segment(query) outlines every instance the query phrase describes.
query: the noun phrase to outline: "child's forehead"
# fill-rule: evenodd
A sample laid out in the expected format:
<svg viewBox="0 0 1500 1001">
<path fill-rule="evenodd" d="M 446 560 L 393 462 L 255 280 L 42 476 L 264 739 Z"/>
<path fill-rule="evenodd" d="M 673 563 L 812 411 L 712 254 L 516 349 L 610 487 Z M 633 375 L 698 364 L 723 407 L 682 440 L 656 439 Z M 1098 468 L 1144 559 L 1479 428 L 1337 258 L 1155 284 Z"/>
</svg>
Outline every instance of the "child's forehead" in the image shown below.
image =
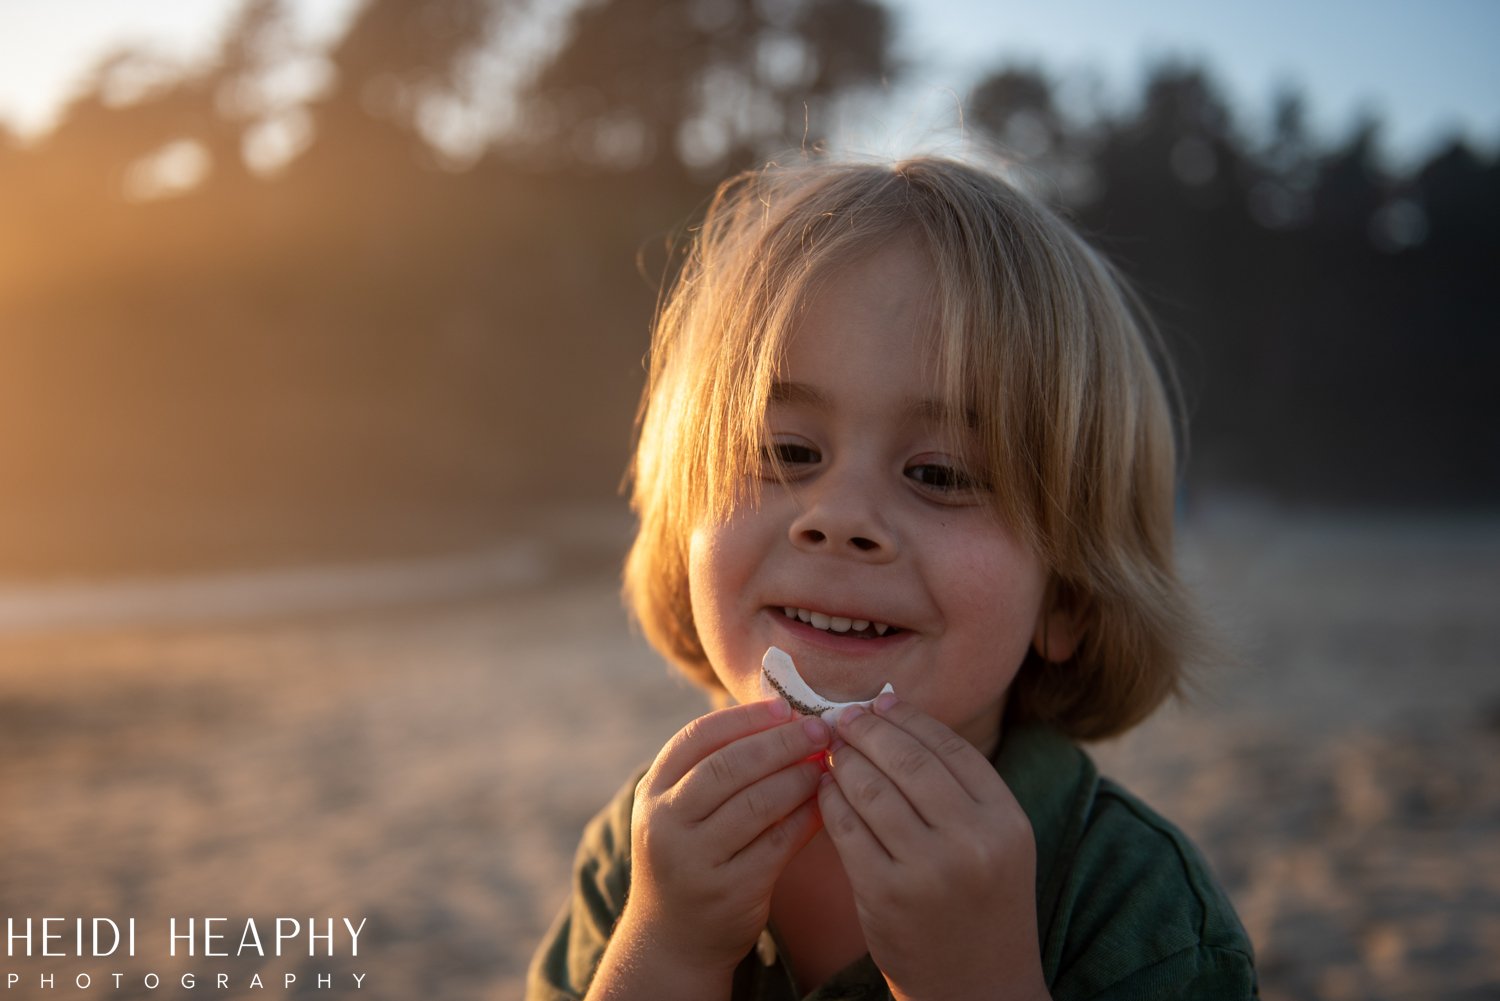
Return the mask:
<svg viewBox="0 0 1500 1001">
<path fill-rule="evenodd" d="M 976 411 L 963 400 L 951 400 L 945 395 L 924 393 L 919 384 L 914 383 L 911 391 L 900 396 L 888 414 L 897 422 L 962 428 L 971 431 L 978 429 L 979 419 Z M 772 380 L 767 397 L 768 406 L 775 408 L 801 409 L 828 414 L 839 407 L 840 401 L 834 390 L 815 376 L 811 381 L 796 381 L 787 377 Z"/>
<path fill-rule="evenodd" d="M 876 329 L 893 317 L 900 318 L 916 345 L 923 374 L 960 371 L 976 374 L 974 362 L 989 354 L 1004 333 L 994 326 L 995 314 L 982 289 L 972 288 L 973 282 L 942 277 L 942 269 L 955 263 L 941 258 L 917 232 L 897 231 L 887 241 L 816 262 L 801 275 L 794 293 L 795 307 L 770 341 L 780 368 L 789 349 L 798 347 L 799 340 L 821 337 L 829 328 L 846 326 L 849 321 Z"/>
<path fill-rule="evenodd" d="M 963 358 L 949 357 L 964 353 L 962 342 L 944 334 L 931 263 L 917 245 L 911 242 L 883 247 L 851 264 L 813 294 L 779 343 L 766 400 L 768 406 L 826 412 L 871 410 L 870 419 L 888 419 L 903 426 L 920 425 L 967 433 L 980 425 L 975 393 L 958 374 L 972 371 Z"/>
<path fill-rule="evenodd" d="M 939 352 L 942 339 L 938 335 L 943 316 L 937 300 L 934 270 L 927 256 L 906 240 L 870 251 L 820 275 L 812 275 L 801 290 L 800 301 L 777 344 L 782 364 L 833 350 L 883 350 L 908 355 L 924 369 Z"/>
<path fill-rule="evenodd" d="M 854 315 L 875 324 L 888 315 L 899 314 L 921 335 L 930 339 L 942 320 L 936 264 L 925 246 L 909 235 L 902 234 L 874 246 L 858 246 L 811 261 L 794 288 L 795 305 L 786 334 L 789 338 L 826 325 L 837 316 Z"/>
<path fill-rule="evenodd" d="M 935 277 L 938 254 L 931 241 L 915 224 L 906 224 L 888 228 L 876 229 L 860 236 L 829 240 L 826 245 L 809 248 L 807 262 L 812 285 L 819 286 L 836 282 L 868 280 L 872 275 L 887 279 L 893 275 L 918 275 L 930 282 Z"/>
</svg>

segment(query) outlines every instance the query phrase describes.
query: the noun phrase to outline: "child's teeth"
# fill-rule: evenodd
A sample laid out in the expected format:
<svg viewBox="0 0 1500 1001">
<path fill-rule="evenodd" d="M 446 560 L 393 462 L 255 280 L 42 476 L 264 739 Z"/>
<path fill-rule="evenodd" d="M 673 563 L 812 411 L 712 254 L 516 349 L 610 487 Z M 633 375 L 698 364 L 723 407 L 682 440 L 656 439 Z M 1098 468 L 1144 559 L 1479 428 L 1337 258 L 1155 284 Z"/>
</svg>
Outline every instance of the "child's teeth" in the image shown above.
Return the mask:
<svg viewBox="0 0 1500 1001">
<path fill-rule="evenodd" d="M 851 618 L 831 615 L 793 606 L 783 606 L 784 614 L 790 619 L 799 620 L 821 630 L 843 633 L 853 632 L 862 633 L 872 629 L 877 636 L 883 636 L 892 628 L 886 624 Z"/>
</svg>

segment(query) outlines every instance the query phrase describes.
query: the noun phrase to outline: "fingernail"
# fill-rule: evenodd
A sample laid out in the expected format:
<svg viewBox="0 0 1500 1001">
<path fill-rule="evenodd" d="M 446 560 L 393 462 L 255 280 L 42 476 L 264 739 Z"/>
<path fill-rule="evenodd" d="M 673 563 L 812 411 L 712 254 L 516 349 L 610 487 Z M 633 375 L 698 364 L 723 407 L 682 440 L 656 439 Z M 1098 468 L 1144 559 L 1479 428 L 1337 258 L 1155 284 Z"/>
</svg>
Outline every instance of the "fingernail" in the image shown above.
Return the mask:
<svg viewBox="0 0 1500 1001">
<path fill-rule="evenodd" d="M 808 717 L 803 720 L 802 727 L 806 735 L 814 744 L 819 745 L 826 743 L 831 735 L 828 726 L 818 718 Z"/>
<path fill-rule="evenodd" d="M 768 702 L 768 708 L 773 720 L 778 721 L 784 721 L 790 719 L 792 715 L 792 710 L 790 705 L 779 697 Z"/>
<path fill-rule="evenodd" d="M 875 711 L 883 714 L 887 712 L 897 704 L 898 700 L 894 693 L 886 692 L 878 696 L 873 704 Z"/>
<path fill-rule="evenodd" d="M 848 726 L 855 719 L 865 711 L 860 705 L 852 705 L 845 709 L 839 717 L 839 722 L 841 726 Z"/>
</svg>

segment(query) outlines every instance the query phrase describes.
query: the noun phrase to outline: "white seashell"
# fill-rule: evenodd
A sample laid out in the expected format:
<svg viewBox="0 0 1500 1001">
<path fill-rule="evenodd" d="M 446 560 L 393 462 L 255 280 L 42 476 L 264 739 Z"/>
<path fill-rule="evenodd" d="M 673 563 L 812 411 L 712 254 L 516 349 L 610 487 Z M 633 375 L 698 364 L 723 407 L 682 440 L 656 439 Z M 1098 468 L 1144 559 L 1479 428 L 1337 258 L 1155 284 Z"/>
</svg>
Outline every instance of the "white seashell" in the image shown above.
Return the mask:
<svg viewBox="0 0 1500 1001">
<path fill-rule="evenodd" d="M 845 702 L 836 702 L 826 699 L 811 688 L 801 677 L 792 658 L 783 650 L 772 645 L 763 656 L 761 679 L 761 692 L 764 697 L 781 697 L 796 711 L 804 715 L 818 716 L 831 726 L 836 725 L 843 712 L 853 705 L 868 709 L 879 695 L 894 691 L 888 682 L 875 697 L 868 700 Z"/>
</svg>

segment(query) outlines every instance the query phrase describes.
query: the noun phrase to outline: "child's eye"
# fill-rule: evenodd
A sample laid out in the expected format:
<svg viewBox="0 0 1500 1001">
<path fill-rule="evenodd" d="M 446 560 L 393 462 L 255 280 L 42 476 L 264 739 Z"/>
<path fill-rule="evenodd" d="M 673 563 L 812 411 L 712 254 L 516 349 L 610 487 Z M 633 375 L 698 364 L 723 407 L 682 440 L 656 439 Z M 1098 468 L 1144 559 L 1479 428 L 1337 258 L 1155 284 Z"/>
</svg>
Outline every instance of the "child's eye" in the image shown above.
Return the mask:
<svg viewBox="0 0 1500 1001">
<path fill-rule="evenodd" d="M 765 470 L 771 470 L 779 466 L 783 468 L 810 465 L 820 461 L 821 455 L 815 448 L 804 443 L 793 441 L 770 442 L 761 447 L 762 465 Z"/>
<path fill-rule="evenodd" d="M 906 467 L 905 476 L 932 490 L 942 493 L 977 493 L 988 489 L 987 484 L 957 466 L 933 462 L 923 462 Z"/>
<path fill-rule="evenodd" d="M 812 447 L 804 444 L 794 443 L 778 443 L 772 446 L 778 459 L 782 462 L 788 464 L 801 464 L 817 462 L 820 458 L 819 453 Z"/>
</svg>

